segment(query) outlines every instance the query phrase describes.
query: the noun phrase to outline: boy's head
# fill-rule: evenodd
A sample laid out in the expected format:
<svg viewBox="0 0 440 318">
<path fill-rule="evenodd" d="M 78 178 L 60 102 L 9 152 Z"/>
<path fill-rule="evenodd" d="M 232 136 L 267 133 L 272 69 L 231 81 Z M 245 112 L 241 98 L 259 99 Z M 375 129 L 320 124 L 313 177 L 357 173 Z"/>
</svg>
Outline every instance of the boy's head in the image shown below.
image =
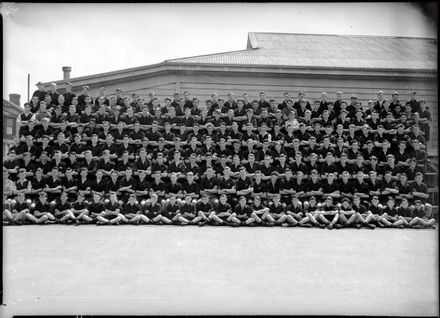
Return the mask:
<svg viewBox="0 0 440 318">
<path fill-rule="evenodd" d="M 111 191 L 110 192 L 110 200 L 115 201 L 117 200 L 117 192 Z"/>
<path fill-rule="evenodd" d="M 395 203 L 395 199 L 393 197 L 389 197 L 387 201 L 387 205 L 390 207 L 393 207 Z"/>
<path fill-rule="evenodd" d="M 39 197 L 40 201 L 42 202 L 46 202 L 47 198 L 47 196 L 46 192 L 40 192 Z"/>
<path fill-rule="evenodd" d="M 17 197 L 20 202 L 24 201 L 25 197 L 25 196 L 24 192 L 19 192 L 17 195 Z"/>
<path fill-rule="evenodd" d="M 239 198 L 239 202 L 242 206 L 243 205 L 246 203 L 246 200 L 245 196 L 240 196 Z"/>
<path fill-rule="evenodd" d="M 170 203 L 173 204 L 176 202 L 176 195 L 174 193 L 170 193 L 169 200 Z"/>
<path fill-rule="evenodd" d="M 150 198 L 150 201 L 154 204 L 158 201 L 158 197 L 157 195 L 153 193 Z"/>
<path fill-rule="evenodd" d="M 225 204 L 227 200 L 227 198 L 226 194 L 221 194 L 219 198 L 220 202 L 223 204 Z"/>
</svg>

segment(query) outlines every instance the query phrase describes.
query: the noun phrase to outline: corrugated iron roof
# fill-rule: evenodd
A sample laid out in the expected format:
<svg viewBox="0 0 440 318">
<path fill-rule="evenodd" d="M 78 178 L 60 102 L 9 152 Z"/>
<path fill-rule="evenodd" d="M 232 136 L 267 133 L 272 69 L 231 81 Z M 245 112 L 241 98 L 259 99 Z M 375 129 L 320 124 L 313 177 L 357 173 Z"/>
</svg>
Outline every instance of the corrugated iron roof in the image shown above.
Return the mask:
<svg viewBox="0 0 440 318">
<path fill-rule="evenodd" d="M 169 60 L 167 62 L 190 63 L 225 64 L 241 65 L 239 64 L 278 66 L 342 68 L 389 69 L 437 70 L 437 43 L 436 39 L 422 38 L 342 35 L 328 35 L 277 33 L 248 33 L 248 49 L 239 51 L 221 53 Z"/>
</svg>

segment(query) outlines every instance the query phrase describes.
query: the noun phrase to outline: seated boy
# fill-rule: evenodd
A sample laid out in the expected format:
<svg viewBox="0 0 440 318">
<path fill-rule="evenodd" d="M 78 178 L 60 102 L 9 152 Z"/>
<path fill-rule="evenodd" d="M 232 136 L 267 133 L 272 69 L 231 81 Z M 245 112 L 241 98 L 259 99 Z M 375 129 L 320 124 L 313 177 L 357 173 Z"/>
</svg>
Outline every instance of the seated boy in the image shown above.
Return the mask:
<svg viewBox="0 0 440 318">
<path fill-rule="evenodd" d="M 181 204 L 180 208 L 180 212 L 183 217 L 187 220 L 188 220 L 188 223 L 192 224 L 194 219 L 196 216 L 196 209 L 195 205 L 192 201 L 192 194 L 190 193 L 186 193 L 184 198 L 184 202 Z"/>
<path fill-rule="evenodd" d="M 145 209 L 144 213 L 150 221 L 150 223 L 157 224 L 161 225 L 162 224 L 161 219 L 162 221 L 162 207 L 160 203 L 158 201 L 158 195 L 154 193 L 152 193 L 150 198 L 147 202 L 145 206 Z"/>
<path fill-rule="evenodd" d="M 409 224 L 411 226 L 420 225 L 420 227 L 427 228 L 431 228 L 435 229 L 435 223 L 436 221 L 433 217 L 429 218 L 429 217 L 431 213 L 427 211 L 426 207 L 421 200 L 416 200 L 414 209 L 412 210 L 412 214 L 413 218 Z"/>
<path fill-rule="evenodd" d="M 298 223 L 294 218 L 292 215 L 286 214 L 286 208 L 280 201 L 281 198 L 279 193 L 273 195 L 272 200 L 273 202 L 271 206 L 270 204 L 269 211 L 270 215 L 274 218 L 275 222 L 275 225 L 280 225 L 278 226 L 285 225 L 296 226 Z"/>
<path fill-rule="evenodd" d="M 136 194 L 132 193 L 129 196 L 128 201 L 122 208 L 122 213 L 128 220 L 128 222 L 138 225 L 139 225 L 141 221 L 145 223 L 149 223 L 150 220 L 143 214 L 142 213 L 142 208 L 140 204 L 138 203 L 137 199 Z"/>
<path fill-rule="evenodd" d="M 335 225 L 351 226 L 356 220 L 356 213 L 351 204 L 350 205 L 350 200 L 347 198 L 343 198 L 341 202 L 341 205 L 339 209 L 339 221 L 340 223 Z"/>
<path fill-rule="evenodd" d="M 55 223 L 55 218 L 53 214 L 52 213 L 52 207 L 48 201 L 47 200 L 47 196 L 46 192 L 40 192 L 39 195 L 39 199 L 35 204 L 34 208 L 33 209 L 33 213 L 36 218 L 39 218 L 36 223 L 44 223 L 46 224 L 51 223 L 51 224 Z"/>
<path fill-rule="evenodd" d="M 67 192 L 62 192 L 59 201 L 55 204 L 54 209 L 54 213 L 55 217 L 59 220 L 60 223 L 66 223 L 70 221 L 79 224 L 79 222 L 74 215 L 71 209 L 72 209 L 72 204 L 66 200 L 69 198 Z"/>
<path fill-rule="evenodd" d="M 22 192 L 17 194 L 17 198 L 15 204 L 12 206 L 11 211 L 4 210 L 4 219 L 5 217 L 5 211 L 9 212 L 9 214 L 10 214 L 8 219 L 12 222 L 17 225 L 21 225 L 23 222 L 28 220 L 34 223 L 38 223 L 38 219 L 33 215 L 30 212 L 30 210 L 29 203 L 25 201 L 25 194 Z"/>
<path fill-rule="evenodd" d="M 102 225 L 106 224 L 119 225 L 120 223 L 119 222 L 124 218 L 120 217 L 122 216 L 121 211 L 121 205 L 117 198 L 117 193 L 111 190 L 110 195 L 110 200 L 103 205 L 104 210 L 99 213 L 96 218 L 97 218 L 97 225 Z M 124 217 L 126 220 L 125 216 Z"/>
<path fill-rule="evenodd" d="M 221 224 L 227 224 L 227 220 L 232 213 L 232 209 L 231 205 L 227 202 L 227 195 L 224 193 L 220 195 L 219 200 L 215 207 L 216 216 L 222 221 Z"/>
<path fill-rule="evenodd" d="M 194 218 L 193 221 L 194 224 L 198 223 L 200 227 L 201 226 L 205 225 L 205 224 L 210 222 L 210 216 L 216 213 L 214 213 L 212 205 L 209 201 L 209 197 L 208 193 L 204 193 L 202 196 L 201 200 L 199 200 L 196 204 L 197 217 Z"/>
<path fill-rule="evenodd" d="M 169 198 L 168 202 L 164 207 L 163 212 L 163 216 L 162 220 L 168 224 L 172 223 L 174 224 L 178 224 L 180 223 L 181 225 L 188 224 L 189 221 L 183 217 L 182 216 L 180 212 L 180 206 L 177 202 L 177 197 L 175 193 L 170 192 L 169 194 Z"/>
<path fill-rule="evenodd" d="M 333 229 L 338 221 L 339 215 L 337 207 L 333 204 L 333 199 L 331 196 L 327 196 L 325 200 L 324 204 L 322 204 L 318 211 L 320 211 L 319 212 L 315 218 L 325 225 L 329 229 Z"/>
</svg>

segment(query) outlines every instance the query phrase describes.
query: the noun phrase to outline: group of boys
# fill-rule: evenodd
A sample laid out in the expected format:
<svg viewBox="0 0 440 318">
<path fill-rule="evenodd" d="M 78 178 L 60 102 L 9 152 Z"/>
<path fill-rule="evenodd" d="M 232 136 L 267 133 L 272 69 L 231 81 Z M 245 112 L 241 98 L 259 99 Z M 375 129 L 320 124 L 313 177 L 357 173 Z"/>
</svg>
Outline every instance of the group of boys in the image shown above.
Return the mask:
<svg viewBox="0 0 440 318">
<path fill-rule="evenodd" d="M 264 225 L 273 225 L 338 228 L 343 227 L 435 227 L 427 186 L 423 181 L 426 164 L 426 149 L 431 118 L 425 100 L 417 101 L 415 92 L 411 92 L 409 101 L 402 106 L 395 91 L 391 100 L 384 99 L 382 91 L 378 92 L 376 100 L 363 107 L 353 94 L 350 103 L 344 102 L 342 92 L 338 92 L 336 102 L 329 102 L 324 92 L 320 100 L 310 105 L 301 91 L 296 102 L 285 92 L 283 102 L 276 104 L 274 99 L 266 100 L 265 93 L 261 91 L 259 100 L 250 100 L 248 94 L 237 100 L 231 92 L 225 101 L 214 94 L 203 104 L 187 92 L 165 99 L 163 107 L 155 94 L 151 92 L 149 103 L 135 94 L 130 98 L 117 89 L 115 96 L 105 96 L 105 88 L 101 88 L 96 99 L 90 96 L 88 87 L 78 96 L 71 92 L 71 85 L 67 82 L 65 94 L 58 94 L 54 86 L 46 92 L 41 83 L 18 120 L 17 136 L 4 163 L 4 222 L 13 224 L 32 223 L 160 224 Z"/>
</svg>

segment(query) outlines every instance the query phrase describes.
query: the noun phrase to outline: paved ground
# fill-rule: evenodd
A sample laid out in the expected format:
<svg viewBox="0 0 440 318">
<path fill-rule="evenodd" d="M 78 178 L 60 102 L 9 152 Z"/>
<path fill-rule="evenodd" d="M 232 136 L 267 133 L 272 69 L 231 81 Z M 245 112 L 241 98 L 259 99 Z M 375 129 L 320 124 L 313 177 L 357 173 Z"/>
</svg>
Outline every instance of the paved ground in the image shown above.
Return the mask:
<svg viewBox="0 0 440 318">
<path fill-rule="evenodd" d="M 438 315 L 438 230 L 387 229 L 365 230 L 330 230 L 294 228 L 245 228 L 150 226 L 127 226 L 111 227 L 50 225 L 39 226 L 5 227 L 3 251 L 4 263 L 4 305 L 0 310 L 0 317 L 34 314 L 198 314 L 305 314 L 327 315 L 331 314 L 354 315 Z"/>
</svg>

